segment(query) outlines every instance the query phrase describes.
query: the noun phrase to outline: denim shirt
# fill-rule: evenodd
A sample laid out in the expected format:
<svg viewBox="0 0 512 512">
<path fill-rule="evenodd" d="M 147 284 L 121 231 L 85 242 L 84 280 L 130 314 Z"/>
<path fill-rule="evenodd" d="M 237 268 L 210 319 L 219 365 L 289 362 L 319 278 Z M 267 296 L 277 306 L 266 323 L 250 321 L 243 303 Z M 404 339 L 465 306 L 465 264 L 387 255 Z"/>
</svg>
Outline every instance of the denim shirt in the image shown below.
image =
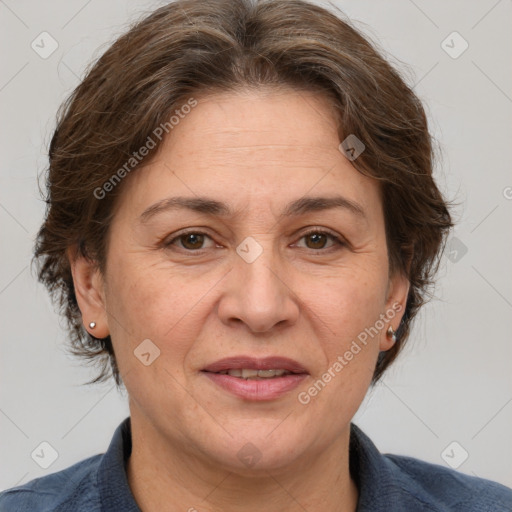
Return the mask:
<svg viewBox="0 0 512 512">
<path fill-rule="evenodd" d="M 349 454 L 350 472 L 359 490 L 358 512 L 414 512 L 418 511 L 503 512 L 512 512 L 512 489 L 489 480 L 463 474 L 440 465 L 425 462 L 415 458 L 381 453 L 359 427 L 351 423 Z M 106 453 L 92 456 L 58 472 L 32 480 L 25 484 L 3 491 L 0 495 L 0 512 L 141 512 L 131 492 L 126 475 L 126 464 L 131 452 L 131 431 L 130 416 L 117 427 Z"/>
</svg>

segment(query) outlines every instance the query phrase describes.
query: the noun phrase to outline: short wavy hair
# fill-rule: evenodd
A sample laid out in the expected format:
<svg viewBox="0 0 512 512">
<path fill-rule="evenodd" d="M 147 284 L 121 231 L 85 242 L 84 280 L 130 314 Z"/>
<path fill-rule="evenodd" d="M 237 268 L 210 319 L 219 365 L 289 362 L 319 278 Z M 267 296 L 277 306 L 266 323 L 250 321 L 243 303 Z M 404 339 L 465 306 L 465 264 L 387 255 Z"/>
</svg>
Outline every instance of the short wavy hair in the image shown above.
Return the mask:
<svg viewBox="0 0 512 512">
<path fill-rule="evenodd" d="M 118 387 L 122 384 L 110 336 L 99 340 L 85 330 L 75 294 L 67 248 L 77 246 L 79 254 L 95 262 L 100 270 L 104 271 L 109 229 L 116 201 L 123 189 L 122 182 L 101 199 L 95 193 L 146 141 L 155 128 L 165 123 L 186 98 L 196 95 L 266 86 L 318 92 L 327 98 L 339 122 L 340 141 L 352 133 L 365 144 L 365 151 L 352 163 L 358 171 L 379 181 L 384 212 L 390 273 L 403 272 L 408 276 L 410 287 L 403 318 L 397 330 L 397 341 L 390 350 L 380 353 L 372 380 L 374 385 L 401 351 L 409 336 L 412 321 L 421 306 L 432 297 L 431 288 L 452 222 L 447 203 L 433 179 L 434 146 L 422 102 L 374 43 L 361 35 L 343 13 L 336 14 L 320 6 L 300 0 L 177 0 L 157 9 L 136 23 L 113 43 L 87 71 L 85 77 L 59 109 L 56 126 L 49 148 L 49 166 L 46 173 L 46 214 L 35 243 L 34 258 L 38 265 L 38 278 L 45 285 L 67 321 L 70 338 L 67 346 L 71 353 L 99 365 L 99 375 L 87 384 L 105 381 L 113 376 Z M 150 161 L 149 157 L 133 169 L 138 172 Z"/>
</svg>

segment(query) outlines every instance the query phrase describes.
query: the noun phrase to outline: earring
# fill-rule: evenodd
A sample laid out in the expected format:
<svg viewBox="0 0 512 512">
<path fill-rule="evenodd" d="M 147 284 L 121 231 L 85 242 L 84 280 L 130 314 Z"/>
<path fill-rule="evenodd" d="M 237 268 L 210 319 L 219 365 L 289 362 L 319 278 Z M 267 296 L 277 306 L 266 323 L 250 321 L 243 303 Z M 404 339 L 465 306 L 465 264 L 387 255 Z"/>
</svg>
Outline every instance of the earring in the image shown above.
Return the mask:
<svg viewBox="0 0 512 512">
<path fill-rule="evenodd" d="M 93 329 L 96 327 L 96 323 L 94 322 L 90 322 L 89 325 L 90 328 Z"/>
<path fill-rule="evenodd" d="M 396 342 L 396 333 L 390 325 L 387 330 L 386 334 L 392 338 L 393 342 Z"/>
</svg>

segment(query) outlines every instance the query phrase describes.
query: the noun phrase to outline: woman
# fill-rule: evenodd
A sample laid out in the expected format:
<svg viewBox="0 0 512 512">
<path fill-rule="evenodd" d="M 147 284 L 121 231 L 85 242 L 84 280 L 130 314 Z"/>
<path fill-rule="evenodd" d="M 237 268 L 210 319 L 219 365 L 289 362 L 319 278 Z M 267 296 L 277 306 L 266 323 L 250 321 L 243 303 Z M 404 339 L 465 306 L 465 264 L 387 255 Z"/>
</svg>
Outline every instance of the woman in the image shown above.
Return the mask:
<svg viewBox="0 0 512 512">
<path fill-rule="evenodd" d="M 512 491 L 502 485 L 408 457 L 381 454 L 369 438 L 351 421 L 370 386 L 378 381 L 401 350 L 434 275 L 452 221 L 445 201 L 432 178 L 432 145 L 422 104 L 393 68 L 351 26 L 324 9 L 302 1 L 222 1 L 180 0 L 157 10 L 116 41 L 98 61 L 65 104 L 50 146 L 47 214 L 37 240 L 35 255 L 40 264 L 39 277 L 64 307 L 76 353 L 104 364 L 96 382 L 107 379 L 109 365 L 116 382 L 128 390 L 130 416 L 118 427 L 107 452 L 0 494 L 1 511 L 260 511 L 467 511 L 512 509 Z"/>
</svg>

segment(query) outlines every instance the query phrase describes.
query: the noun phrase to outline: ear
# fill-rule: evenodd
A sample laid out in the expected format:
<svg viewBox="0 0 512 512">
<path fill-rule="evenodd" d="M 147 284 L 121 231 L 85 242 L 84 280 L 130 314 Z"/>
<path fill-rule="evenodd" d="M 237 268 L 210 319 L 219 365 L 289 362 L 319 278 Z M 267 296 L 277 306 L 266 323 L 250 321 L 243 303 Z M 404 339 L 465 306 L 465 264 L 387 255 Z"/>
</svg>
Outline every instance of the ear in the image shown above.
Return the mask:
<svg viewBox="0 0 512 512">
<path fill-rule="evenodd" d="M 104 338 L 109 335 L 108 322 L 106 312 L 106 307 L 104 285 L 104 280 L 96 264 L 82 255 L 78 253 L 76 245 L 67 249 L 67 256 L 70 264 L 74 285 L 75 293 L 85 329 L 93 336 L 97 338 Z M 95 328 L 90 327 L 91 322 L 95 322 Z"/>
<path fill-rule="evenodd" d="M 390 279 L 388 283 L 388 287 L 385 312 L 386 318 L 386 323 L 383 334 L 380 340 L 380 351 L 388 351 L 394 344 L 393 338 L 385 333 L 390 325 L 395 332 L 398 328 L 405 311 L 410 285 L 410 281 L 404 272 L 397 271 Z"/>
</svg>

